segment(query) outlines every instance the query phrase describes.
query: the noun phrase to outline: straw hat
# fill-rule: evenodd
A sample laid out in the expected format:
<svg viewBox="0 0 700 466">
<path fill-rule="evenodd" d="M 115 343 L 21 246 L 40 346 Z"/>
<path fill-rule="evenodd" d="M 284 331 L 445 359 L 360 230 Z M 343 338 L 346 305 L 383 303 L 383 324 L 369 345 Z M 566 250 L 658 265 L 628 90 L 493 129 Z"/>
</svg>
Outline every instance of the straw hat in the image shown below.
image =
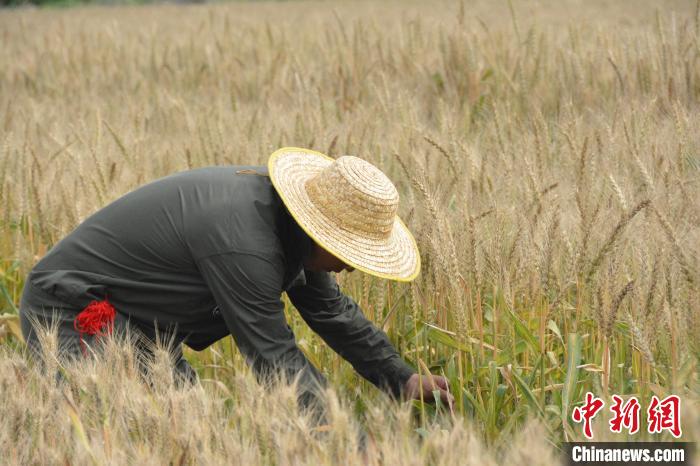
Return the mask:
<svg viewBox="0 0 700 466">
<path fill-rule="evenodd" d="M 399 196 L 395 187 L 385 174 L 368 162 L 353 156 L 342 156 L 336 160 L 317 152 L 301 148 L 285 147 L 274 152 L 269 158 L 268 165 L 271 181 L 290 213 L 306 233 L 318 244 L 341 260 L 357 269 L 379 277 L 401 281 L 411 281 L 418 275 L 420 268 L 419 252 L 413 236 L 397 215 Z"/>
</svg>

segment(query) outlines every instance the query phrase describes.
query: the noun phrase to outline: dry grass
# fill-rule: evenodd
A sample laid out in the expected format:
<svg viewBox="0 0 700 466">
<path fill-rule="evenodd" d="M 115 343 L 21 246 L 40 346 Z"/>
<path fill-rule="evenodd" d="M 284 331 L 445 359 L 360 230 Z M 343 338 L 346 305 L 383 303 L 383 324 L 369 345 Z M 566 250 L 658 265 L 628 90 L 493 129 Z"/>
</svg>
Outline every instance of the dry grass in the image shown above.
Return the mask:
<svg viewBox="0 0 700 466">
<path fill-rule="evenodd" d="M 61 380 L 48 377 L 22 355 L 0 346 L 0 386 L 5 394 L 22 393 L 21 397 L 2 396 L 0 410 L 3 414 L 0 440 L 3 444 L 3 461 L 14 464 L 279 464 L 335 465 L 340 464 L 384 464 L 497 465 L 501 458 L 533 458 L 528 464 L 550 464 L 556 460 L 556 451 L 543 440 L 542 427 L 533 421 L 515 440 L 526 445 L 538 444 L 536 459 L 528 450 L 515 447 L 495 454 L 484 447 L 478 434 L 461 419 L 446 427 L 435 424 L 421 432 L 424 442 L 416 442 L 409 408 L 380 398 L 359 418 L 345 399 L 340 399 L 332 389 L 327 391 L 327 424 L 317 425 L 308 414 L 299 410 L 293 385 L 279 385 L 266 392 L 247 371 L 213 379 L 204 379 L 196 386 L 181 387 L 173 383 L 167 349 L 161 346 L 149 368 L 155 375 L 150 386 L 141 378 L 130 346 L 111 338 L 100 341 L 101 358 L 57 365 L 54 351 L 45 351 L 44 358 L 51 370 L 60 368 Z M 55 347 L 55 332 L 42 336 L 47 348 Z"/>
<path fill-rule="evenodd" d="M 179 170 L 212 164 L 263 163 L 274 149 L 286 145 L 310 147 L 333 155 L 354 154 L 370 160 L 391 175 L 402 196 L 402 214 L 418 239 L 424 266 L 420 279 L 408 286 L 355 275 L 340 276 L 343 287 L 360 302 L 367 315 L 386 330 L 408 361 L 446 374 L 457 397 L 457 424 L 443 432 L 434 426 L 453 420 L 420 404 L 413 425 L 400 413 L 388 437 L 422 461 L 449 462 L 447 445 L 455 444 L 453 462 L 468 452 L 462 444 L 484 449 L 505 444 L 534 416 L 551 440 L 580 438 L 580 428 L 569 421 L 570 412 L 585 392 L 634 394 L 646 401 L 652 394 L 677 393 L 697 411 L 700 316 L 700 19 L 694 1 L 668 1 L 657 11 L 655 2 L 571 2 L 445 2 L 438 6 L 408 3 L 272 3 L 5 11 L 0 14 L 0 193 L 4 208 L 0 222 L 1 283 L 10 315 L 31 264 L 89 213 L 140 184 Z M 216 400 L 224 396 L 235 407 L 253 385 L 237 375 L 245 366 L 229 340 L 204 353 L 188 355 L 204 378 L 219 380 L 231 393 L 221 396 L 218 383 L 178 398 L 206 407 L 207 427 L 226 424 Z M 289 312 L 300 346 L 340 390 L 339 399 L 359 412 L 375 412 L 385 401 Z M 294 455 L 281 440 L 294 427 L 254 420 L 254 410 L 244 409 L 246 431 L 225 427 L 240 446 L 239 456 L 267 462 L 271 455 Z M 351 438 L 340 433 L 322 452 L 299 451 L 298 456 L 340 454 Z M 212 440 L 192 449 L 221 458 L 234 452 Z M 140 447 L 115 443 L 115 451 L 150 451 L 146 440 L 115 436 Z M 61 398 L 30 374 L 37 399 Z M 413 443 L 410 432 L 418 426 L 431 432 L 423 446 Z M 35 423 L 32 441 L 50 445 L 53 438 Z M 251 432 L 271 433 L 275 447 L 262 447 Z M 131 406 L 135 425 L 147 428 L 146 414 Z M 13 367 L 24 364 L 18 355 L 7 355 L 1 364 Z M 20 383 L 9 369 L 1 371 L 4 383 Z M 90 423 L 88 439 L 94 439 L 99 426 Z M 388 464 L 400 459 L 383 449 Z M 697 436 L 697 427 L 687 426 L 686 435 Z M 273 402 L 258 390 L 255 397 Z M 465 417 L 474 430 L 462 428 Z"/>
</svg>

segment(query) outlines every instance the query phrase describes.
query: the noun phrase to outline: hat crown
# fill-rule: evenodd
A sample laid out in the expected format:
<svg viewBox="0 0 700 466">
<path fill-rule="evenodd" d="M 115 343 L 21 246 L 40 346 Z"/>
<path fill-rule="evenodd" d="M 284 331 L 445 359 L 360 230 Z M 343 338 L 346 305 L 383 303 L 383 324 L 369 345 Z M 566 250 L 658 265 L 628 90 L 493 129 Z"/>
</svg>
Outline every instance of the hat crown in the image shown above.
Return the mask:
<svg viewBox="0 0 700 466">
<path fill-rule="evenodd" d="M 306 181 L 305 188 L 310 200 L 327 219 L 341 228 L 353 233 L 358 233 L 377 240 L 385 240 L 390 236 L 397 214 L 399 198 L 396 188 L 383 172 L 367 161 L 353 156 L 342 156 L 317 174 Z"/>
</svg>

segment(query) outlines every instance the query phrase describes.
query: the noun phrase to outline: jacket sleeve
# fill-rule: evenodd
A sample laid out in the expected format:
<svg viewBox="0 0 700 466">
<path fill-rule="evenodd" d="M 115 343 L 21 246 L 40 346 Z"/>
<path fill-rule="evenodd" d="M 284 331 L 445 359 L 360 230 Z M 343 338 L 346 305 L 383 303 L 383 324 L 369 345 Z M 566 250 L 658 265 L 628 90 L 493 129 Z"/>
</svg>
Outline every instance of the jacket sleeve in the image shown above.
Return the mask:
<svg viewBox="0 0 700 466">
<path fill-rule="evenodd" d="M 281 285 L 283 277 L 283 268 L 269 260 L 253 254 L 229 252 L 206 257 L 197 261 L 200 271 L 220 309 L 223 318 L 239 349 L 260 380 L 268 383 L 268 377 L 281 374 L 292 380 L 299 374 L 300 399 L 304 405 L 316 399 L 317 391 L 326 384 L 324 378 L 297 347 L 293 333 L 285 318 L 283 304 L 281 300 Z"/>
<path fill-rule="evenodd" d="M 398 397 L 408 379 L 415 371 L 404 362 L 389 340 L 386 334 L 365 318 L 356 302 L 341 292 L 333 275 L 327 272 L 306 272 L 307 284 L 288 289 L 287 293 L 291 301 L 311 328 L 323 338 L 326 343 L 345 359 L 349 361 L 358 373 L 375 385 Z"/>
</svg>

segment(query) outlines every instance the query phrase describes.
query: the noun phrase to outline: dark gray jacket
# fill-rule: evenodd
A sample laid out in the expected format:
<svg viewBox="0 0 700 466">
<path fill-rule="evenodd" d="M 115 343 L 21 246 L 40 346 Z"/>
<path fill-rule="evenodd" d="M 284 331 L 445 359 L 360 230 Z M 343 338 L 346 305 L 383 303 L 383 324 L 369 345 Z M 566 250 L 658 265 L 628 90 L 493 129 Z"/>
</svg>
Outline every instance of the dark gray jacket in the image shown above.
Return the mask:
<svg viewBox="0 0 700 466">
<path fill-rule="evenodd" d="M 387 388 L 395 395 L 414 371 L 400 358 L 385 334 L 364 317 L 356 302 L 341 292 L 332 273 L 304 271 L 301 258 L 313 243 L 290 216 L 267 176 L 237 173 L 249 168 L 266 175 L 266 167 L 222 166 L 185 171 L 154 181 L 123 196 L 92 215 L 52 248 L 27 277 L 35 285 L 63 301 L 81 308 L 94 299 L 108 298 L 116 309 L 141 325 L 164 329 L 176 327 L 176 340 L 200 351 L 226 335 L 232 334 L 241 351 L 259 375 L 274 366 L 280 366 L 291 376 L 301 371 L 303 382 L 324 381 L 296 345 L 293 333 L 286 322 L 281 294 L 285 292 L 308 325 L 370 382 Z"/>
</svg>

